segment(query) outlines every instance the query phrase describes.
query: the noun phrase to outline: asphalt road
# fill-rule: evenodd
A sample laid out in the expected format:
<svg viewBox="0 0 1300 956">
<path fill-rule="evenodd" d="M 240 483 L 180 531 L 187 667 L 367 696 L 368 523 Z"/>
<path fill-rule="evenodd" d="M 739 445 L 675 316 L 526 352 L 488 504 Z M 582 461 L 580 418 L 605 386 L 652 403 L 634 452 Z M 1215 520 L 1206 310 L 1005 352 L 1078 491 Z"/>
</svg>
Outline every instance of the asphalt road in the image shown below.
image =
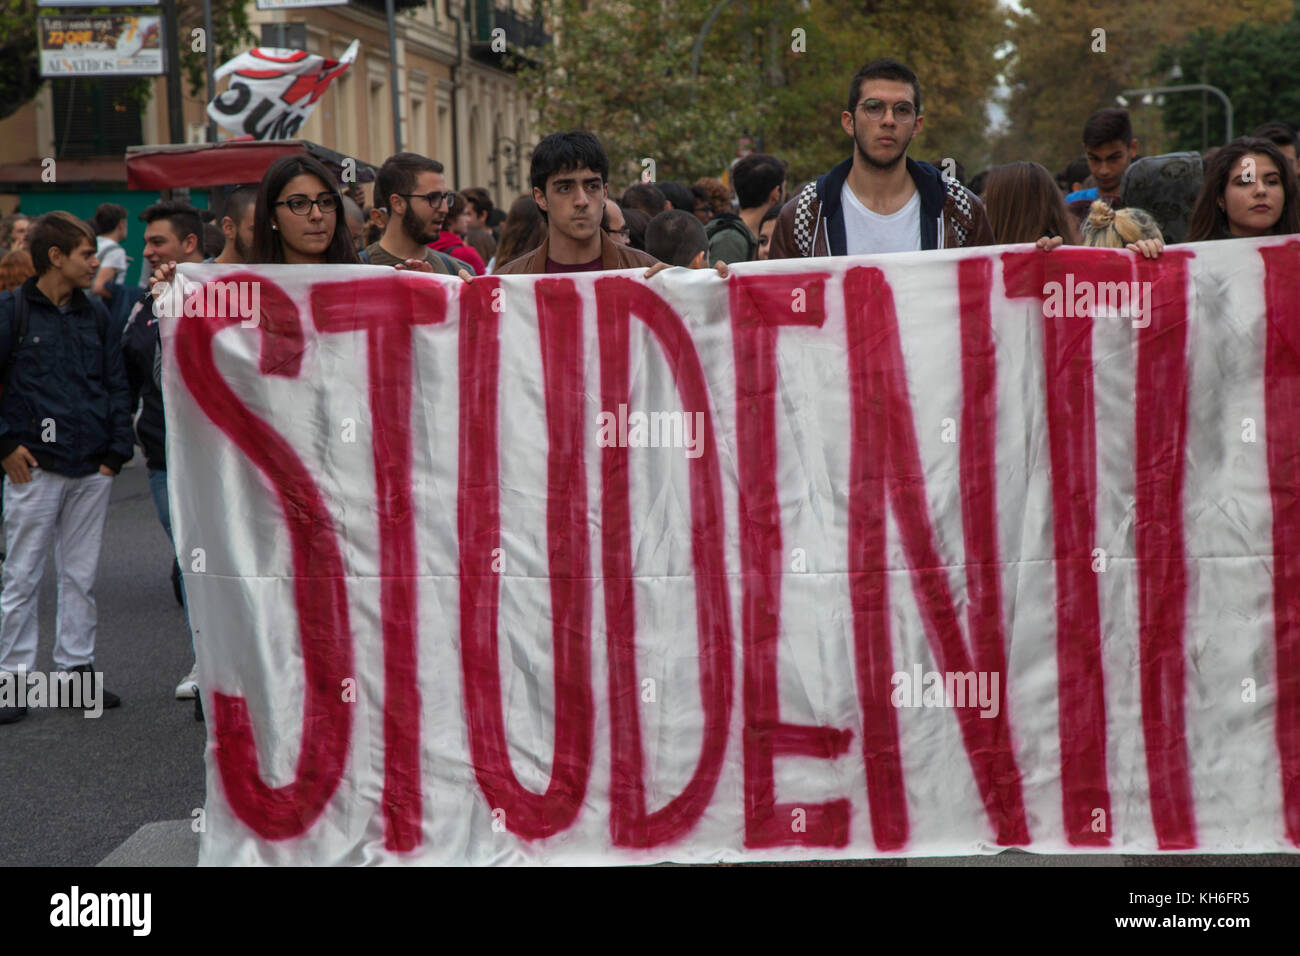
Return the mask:
<svg viewBox="0 0 1300 956">
<path fill-rule="evenodd" d="M 174 700 L 174 687 L 193 662 L 184 617 L 171 592 L 169 543 L 155 515 L 142 457 L 115 479 L 96 588 L 99 616 L 95 664 L 104 675 L 106 688 L 122 696 L 122 707 L 88 720 L 78 710 L 33 709 L 25 721 L 0 727 L 0 866 L 27 865 L 93 866 L 146 823 L 187 818 L 204 803 L 204 725 L 194 719 L 192 702 Z M 41 592 L 38 669 L 51 671 L 56 605 L 54 562 L 50 553 Z"/>
</svg>

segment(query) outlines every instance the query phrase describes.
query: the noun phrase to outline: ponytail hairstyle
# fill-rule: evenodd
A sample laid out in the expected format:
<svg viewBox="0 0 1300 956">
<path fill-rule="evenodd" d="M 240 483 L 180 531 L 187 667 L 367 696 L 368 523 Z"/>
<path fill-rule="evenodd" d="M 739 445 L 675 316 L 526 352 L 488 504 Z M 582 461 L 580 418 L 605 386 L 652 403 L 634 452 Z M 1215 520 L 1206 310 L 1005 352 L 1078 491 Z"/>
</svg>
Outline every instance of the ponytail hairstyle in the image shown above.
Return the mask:
<svg viewBox="0 0 1300 956">
<path fill-rule="evenodd" d="M 1164 239 L 1154 218 L 1144 210 L 1135 208 L 1114 209 L 1103 200 L 1094 200 L 1090 206 L 1089 214 L 1082 227 L 1083 245 L 1091 247 L 1123 249 L 1129 244 L 1144 239 Z"/>
</svg>

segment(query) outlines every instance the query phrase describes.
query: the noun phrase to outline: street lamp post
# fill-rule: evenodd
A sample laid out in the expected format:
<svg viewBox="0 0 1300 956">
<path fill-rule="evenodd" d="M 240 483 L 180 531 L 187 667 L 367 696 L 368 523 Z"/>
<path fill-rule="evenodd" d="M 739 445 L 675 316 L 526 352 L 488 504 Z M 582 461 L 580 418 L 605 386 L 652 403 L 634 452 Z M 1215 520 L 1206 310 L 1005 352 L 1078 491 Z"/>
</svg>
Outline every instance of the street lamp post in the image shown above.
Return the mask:
<svg viewBox="0 0 1300 956">
<path fill-rule="evenodd" d="M 386 0 L 385 9 L 387 23 L 390 66 L 391 103 L 393 118 L 393 135 L 395 152 L 403 152 L 400 105 L 399 72 L 397 57 L 395 18 L 395 7 L 394 0 Z"/>
<path fill-rule="evenodd" d="M 1195 92 L 1210 93 L 1220 98 L 1224 104 L 1225 112 L 1225 143 L 1232 141 L 1233 121 L 1233 108 L 1230 100 L 1224 91 L 1214 86 L 1206 84 L 1187 84 L 1185 85 L 1163 86 L 1124 90 L 1115 100 L 1122 106 L 1128 106 L 1126 97 L 1135 96 L 1156 95 L 1166 93 Z"/>
<path fill-rule="evenodd" d="M 494 171 L 494 177 L 491 184 L 498 192 L 501 188 L 501 179 L 504 178 L 506 188 L 512 191 L 517 187 L 516 163 L 524 161 L 531 156 L 531 150 L 526 150 L 525 145 L 510 137 L 498 134 L 494 138 L 493 151 L 489 159 Z"/>
</svg>

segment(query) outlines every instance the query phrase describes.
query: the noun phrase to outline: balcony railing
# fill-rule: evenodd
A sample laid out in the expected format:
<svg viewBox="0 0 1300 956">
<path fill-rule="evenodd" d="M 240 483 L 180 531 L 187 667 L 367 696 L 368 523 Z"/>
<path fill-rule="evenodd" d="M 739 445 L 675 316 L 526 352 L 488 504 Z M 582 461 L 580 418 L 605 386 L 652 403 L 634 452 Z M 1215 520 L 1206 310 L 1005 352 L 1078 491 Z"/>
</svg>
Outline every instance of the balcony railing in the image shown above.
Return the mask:
<svg viewBox="0 0 1300 956">
<path fill-rule="evenodd" d="M 386 5 L 385 0 L 351 0 L 356 4 L 377 13 L 381 16 L 386 16 Z M 427 0 L 394 0 L 395 11 L 399 12 L 405 10 L 425 7 Z"/>
<path fill-rule="evenodd" d="M 475 58 L 507 70 L 522 62 L 532 62 L 524 50 L 551 44 L 552 38 L 546 30 L 539 14 L 532 17 L 523 16 L 512 9 L 496 6 L 489 0 L 474 0 L 470 5 L 472 20 L 471 41 L 471 53 Z M 500 41 L 502 34 L 495 33 L 498 29 L 504 32 L 504 50 Z"/>
</svg>

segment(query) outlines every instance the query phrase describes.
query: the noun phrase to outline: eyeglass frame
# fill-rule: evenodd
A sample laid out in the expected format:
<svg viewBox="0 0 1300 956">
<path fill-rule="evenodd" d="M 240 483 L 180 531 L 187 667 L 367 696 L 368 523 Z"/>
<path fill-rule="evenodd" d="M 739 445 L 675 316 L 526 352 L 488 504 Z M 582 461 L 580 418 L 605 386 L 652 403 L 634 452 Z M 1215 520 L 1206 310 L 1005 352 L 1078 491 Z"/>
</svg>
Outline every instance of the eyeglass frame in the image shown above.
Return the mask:
<svg viewBox="0 0 1300 956">
<path fill-rule="evenodd" d="M 416 198 L 420 198 L 425 200 L 429 204 L 431 208 L 438 208 L 445 204 L 449 206 L 454 204 L 454 198 L 457 192 L 453 190 L 440 193 L 431 192 L 426 194 L 393 194 L 407 199 Z M 428 197 L 436 195 L 440 197 L 436 204 Z"/>
<path fill-rule="evenodd" d="M 900 100 L 893 103 L 888 103 L 875 97 L 868 97 L 860 102 L 855 108 L 855 112 L 861 111 L 868 119 L 877 122 L 883 119 L 887 112 L 892 115 L 896 122 L 913 122 L 921 115 L 916 105 L 909 100 Z M 874 102 L 880 105 L 881 111 L 879 117 L 872 117 L 866 108 L 866 104 Z M 906 106 L 910 108 L 912 115 L 908 118 L 900 117 L 896 111 L 899 106 Z"/>
<path fill-rule="evenodd" d="M 271 204 L 273 207 L 286 206 L 292 214 L 302 217 L 310 216 L 313 207 L 319 208 L 322 215 L 327 215 L 338 212 L 342 205 L 342 196 L 336 192 L 327 192 L 314 199 L 309 198 L 304 194 L 296 194 L 288 199 L 275 202 Z M 308 206 L 303 212 L 297 212 L 293 210 L 291 203 L 299 199 L 308 201 Z M 334 208 L 327 210 L 321 205 L 322 199 L 332 199 L 334 203 Z"/>
</svg>

